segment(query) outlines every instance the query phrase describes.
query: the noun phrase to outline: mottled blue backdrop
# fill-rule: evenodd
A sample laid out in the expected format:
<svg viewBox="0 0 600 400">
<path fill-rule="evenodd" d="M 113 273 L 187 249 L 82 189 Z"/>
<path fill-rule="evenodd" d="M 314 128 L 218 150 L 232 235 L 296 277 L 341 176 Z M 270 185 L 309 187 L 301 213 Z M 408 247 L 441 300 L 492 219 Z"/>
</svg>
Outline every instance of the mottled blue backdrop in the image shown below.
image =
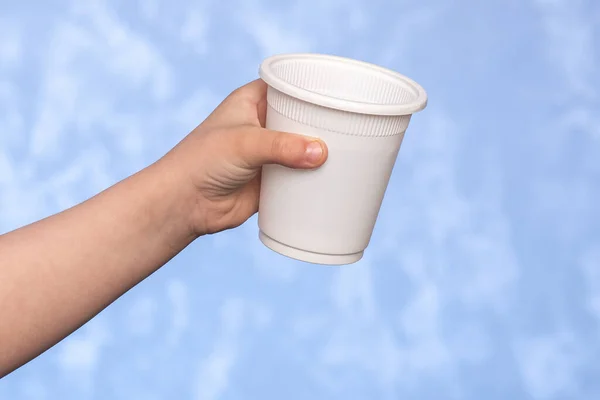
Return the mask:
<svg viewBox="0 0 600 400">
<path fill-rule="evenodd" d="M 429 108 L 412 118 L 366 258 L 351 267 L 323 267 L 292 261 L 267 250 L 257 239 L 256 217 L 238 229 L 201 239 L 70 337 L 34 361 L 0 381 L 0 399 L 183 399 L 206 400 L 251 399 L 433 399 L 599 399 L 600 391 L 600 4 L 595 0 L 297 0 L 171 1 L 163 0 L 0 1 L 0 232 L 5 232 L 78 203 L 157 159 L 194 127 L 233 89 L 255 78 L 262 58 L 280 52 L 321 52 L 357 58 L 390 67 L 415 79 L 429 92 Z"/>
</svg>

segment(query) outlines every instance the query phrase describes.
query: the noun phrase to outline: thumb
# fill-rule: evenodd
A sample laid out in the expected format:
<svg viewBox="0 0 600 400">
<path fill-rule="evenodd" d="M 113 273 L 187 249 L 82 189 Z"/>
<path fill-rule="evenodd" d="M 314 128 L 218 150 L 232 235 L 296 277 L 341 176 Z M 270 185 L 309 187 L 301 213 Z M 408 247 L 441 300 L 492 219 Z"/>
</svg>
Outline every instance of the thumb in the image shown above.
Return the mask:
<svg viewBox="0 0 600 400">
<path fill-rule="evenodd" d="M 250 168 L 258 168 L 265 164 L 277 164 L 292 168 L 301 169 L 309 169 L 321 166 L 325 161 L 327 157 L 327 146 L 323 141 L 317 138 L 295 134 L 282 132 L 261 128 L 253 128 L 249 131 L 244 131 L 240 132 L 242 138 L 242 146 L 240 146 L 240 157 Z"/>
</svg>

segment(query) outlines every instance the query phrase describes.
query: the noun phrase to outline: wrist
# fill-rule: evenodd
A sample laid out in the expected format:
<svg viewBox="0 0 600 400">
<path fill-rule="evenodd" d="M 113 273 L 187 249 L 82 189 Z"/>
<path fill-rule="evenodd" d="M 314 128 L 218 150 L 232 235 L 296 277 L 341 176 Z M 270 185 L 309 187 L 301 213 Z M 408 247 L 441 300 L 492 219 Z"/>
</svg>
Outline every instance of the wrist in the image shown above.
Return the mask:
<svg viewBox="0 0 600 400">
<path fill-rule="evenodd" d="M 195 227 L 193 216 L 195 209 L 195 192 L 191 180 L 184 174 L 180 173 L 174 164 L 162 159 L 147 168 L 142 172 L 146 173 L 151 193 L 148 198 L 150 211 L 155 219 L 159 230 L 164 233 L 171 246 L 180 250 L 201 235 Z"/>
</svg>

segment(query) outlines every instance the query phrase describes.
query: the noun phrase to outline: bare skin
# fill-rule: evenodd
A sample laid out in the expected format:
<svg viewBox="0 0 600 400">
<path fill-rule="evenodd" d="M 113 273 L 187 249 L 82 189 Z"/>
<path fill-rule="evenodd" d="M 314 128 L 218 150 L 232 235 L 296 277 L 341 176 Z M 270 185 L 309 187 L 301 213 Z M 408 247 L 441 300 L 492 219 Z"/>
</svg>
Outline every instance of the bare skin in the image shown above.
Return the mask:
<svg viewBox="0 0 600 400">
<path fill-rule="evenodd" d="M 320 167 L 328 157 L 325 144 L 317 139 L 264 129 L 266 106 L 266 85 L 259 79 L 235 91 L 200 125 L 172 150 L 155 163 L 77 206 L 32 224 L 0 236 L 0 378 L 44 352 L 84 324 L 122 295 L 162 266 L 198 237 L 239 226 L 258 210 L 261 165 L 276 164 L 299 169 Z"/>
</svg>

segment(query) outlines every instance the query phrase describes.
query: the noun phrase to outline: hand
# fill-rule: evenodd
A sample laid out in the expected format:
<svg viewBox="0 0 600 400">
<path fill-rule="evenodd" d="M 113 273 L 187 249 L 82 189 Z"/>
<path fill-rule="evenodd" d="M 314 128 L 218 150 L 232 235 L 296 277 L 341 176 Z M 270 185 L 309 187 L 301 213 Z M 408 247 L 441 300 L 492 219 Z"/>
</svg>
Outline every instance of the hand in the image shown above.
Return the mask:
<svg viewBox="0 0 600 400">
<path fill-rule="evenodd" d="M 0 370 L 0 378 L 52 346 L 75 330 L 132 287 L 161 267 L 198 236 L 238 226 L 258 210 L 261 165 L 275 163 L 294 168 L 314 168 L 322 165 L 328 155 L 325 145 L 316 139 L 264 129 L 266 106 L 266 85 L 261 81 L 254 81 L 232 93 L 207 119 L 158 162 L 84 202 L 61 213 L 0 236 Z"/>
<path fill-rule="evenodd" d="M 309 169 L 321 166 L 327 158 L 327 147 L 323 142 L 315 138 L 264 129 L 267 105 L 266 100 L 267 85 L 261 80 L 256 80 L 232 92 L 214 111 L 210 116 L 160 161 L 170 163 L 185 176 L 184 183 L 189 184 L 190 226 L 195 236 L 217 232 L 239 226 L 258 210 L 260 188 L 261 166 L 267 164 L 279 164 L 290 168 Z"/>
</svg>

